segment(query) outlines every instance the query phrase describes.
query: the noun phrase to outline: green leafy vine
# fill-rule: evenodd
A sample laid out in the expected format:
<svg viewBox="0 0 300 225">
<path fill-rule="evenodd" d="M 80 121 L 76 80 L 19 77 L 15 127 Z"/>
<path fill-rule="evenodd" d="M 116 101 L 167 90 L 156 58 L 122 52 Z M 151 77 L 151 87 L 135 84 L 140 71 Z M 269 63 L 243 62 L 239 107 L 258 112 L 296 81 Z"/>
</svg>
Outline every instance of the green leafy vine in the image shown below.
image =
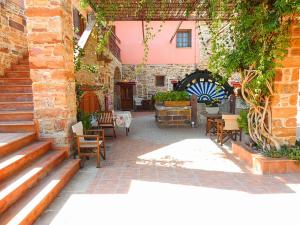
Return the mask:
<svg viewBox="0 0 300 225">
<path fill-rule="evenodd" d="M 273 92 L 272 85 L 275 76 L 276 68 L 281 66 L 280 62 L 286 56 L 291 37 L 289 29 L 292 22 L 296 20 L 296 15 L 300 15 L 300 0 L 254 0 L 250 1 L 244 0 L 206 0 L 198 2 L 193 9 L 189 4 L 183 6 L 187 17 L 192 14 L 201 15 L 206 14 L 208 20 L 207 23 L 211 35 L 210 44 L 210 51 L 206 46 L 204 50 L 210 53 L 209 68 L 214 74 L 222 75 L 223 79 L 227 80 L 235 73 L 239 73 L 243 81 L 243 94 L 250 105 L 249 113 L 247 117 L 250 136 L 260 145 L 269 148 L 273 145 L 278 146 L 271 133 L 270 122 L 270 98 Z M 161 10 L 157 11 L 157 0 L 142 0 L 134 2 L 136 11 L 133 13 L 136 15 L 141 15 L 141 19 L 146 21 L 146 29 L 144 41 L 144 55 L 143 62 L 146 62 L 149 52 L 149 43 L 155 36 L 155 32 L 149 22 L 155 18 L 161 18 L 162 22 L 168 16 L 160 13 L 169 12 L 168 10 Z M 94 9 L 98 26 L 107 27 L 107 14 L 113 11 L 117 12 L 118 7 L 132 7 L 132 1 L 124 1 L 120 2 L 99 0 L 97 4 L 91 0 L 81 0 L 82 6 L 90 6 Z M 97 50 L 101 50 L 106 45 L 106 41 L 109 36 L 110 30 L 103 30 L 102 36 L 99 38 Z M 168 7 L 168 0 L 160 1 L 162 8 Z M 263 124 L 253 128 L 252 124 L 256 123 Z M 207 45 L 206 41 L 202 38 L 201 40 L 203 45 Z M 112 23 L 115 18 L 108 18 Z"/>
</svg>

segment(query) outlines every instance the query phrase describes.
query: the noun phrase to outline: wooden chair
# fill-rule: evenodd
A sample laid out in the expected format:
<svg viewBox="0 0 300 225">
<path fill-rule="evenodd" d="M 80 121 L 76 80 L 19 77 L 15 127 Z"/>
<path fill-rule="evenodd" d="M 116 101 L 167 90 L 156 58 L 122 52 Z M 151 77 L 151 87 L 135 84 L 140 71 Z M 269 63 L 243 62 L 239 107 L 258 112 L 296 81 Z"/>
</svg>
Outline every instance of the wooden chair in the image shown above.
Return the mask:
<svg viewBox="0 0 300 225">
<path fill-rule="evenodd" d="M 217 114 L 210 114 L 212 115 L 206 114 L 206 135 L 209 135 L 211 138 L 211 134 L 216 135 L 217 133 L 217 120 L 223 117 L 221 116 L 223 115 Z"/>
<path fill-rule="evenodd" d="M 97 168 L 101 167 L 100 166 L 100 161 L 101 155 L 105 161 L 106 155 L 106 149 L 104 135 L 104 131 L 102 130 L 85 130 L 85 132 L 87 132 L 98 133 L 95 135 L 85 135 L 83 130 L 83 126 L 82 122 L 79 122 L 72 126 L 73 133 L 75 134 L 77 145 L 78 156 L 81 160 L 81 167 L 85 166 L 84 165 L 84 161 L 86 158 L 93 157 L 97 156 Z M 101 148 L 103 148 L 103 155 L 101 152 Z M 81 150 L 84 149 L 83 151 Z"/>
<path fill-rule="evenodd" d="M 219 143 L 220 141 L 221 146 L 230 139 L 235 140 L 237 139 L 237 135 L 238 135 L 241 142 L 242 137 L 242 132 L 241 128 L 239 128 L 237 120 L 239 117 L 239 115 L 222 115 L 222 119 L 218 119 L 217 122 L 217 139 Z"/>
<path fill-rule="evenodd" d="M 112 129 L 113 133 L 113 136 L 106 136 L 108 137 L 112 137 L 116 138 L 115 126 L 114 119 L 112 111 L 108 111 L 104 112 L 100 112 L 97 117 L 98 123 L 99 128 L 104 129 Z"/>
<path fill-rule="evenodd" d="M 206 135 L 209 135 L 210 138 L 213 133 L 214 135 L 218 132 L 216 132 L 217 128 L 217 124 L 216 119 L 212 118 L 207 118 L 206 127 Z"/>
</svg>

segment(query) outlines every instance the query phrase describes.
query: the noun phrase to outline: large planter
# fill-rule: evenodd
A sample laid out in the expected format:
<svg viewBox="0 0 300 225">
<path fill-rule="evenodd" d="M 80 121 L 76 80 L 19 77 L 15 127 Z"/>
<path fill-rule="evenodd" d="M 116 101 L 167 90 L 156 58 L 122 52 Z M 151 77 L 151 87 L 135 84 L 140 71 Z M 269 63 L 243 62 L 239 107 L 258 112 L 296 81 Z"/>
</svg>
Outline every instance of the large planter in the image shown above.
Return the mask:
<svg viewBox="0 0 300 225">
<path fill-rule="evenodd" d="M 219 110 L 219 107 L 206 107 L 206 110 L 207 114 L 218 114 Z"/>
<path fill-rule="evenodd" d="M 164 101 L 164 106 L 167 107 L 181 107 L 190 106 L 190 101 Z"/>
<path fill-rule="evenodd" d="M 260 154 L 258 154 L 252 151 L 251 148 L 244 144 L 240 142 L 233 142 L 232 144 L 232 148 L 233 154 L 237 156 L 240 160 L 244 161 L 247 165 L 253 168 L 255 172 L 262 174 L 278 174 L 300 172 L 300 164 L 297 160 L 293 160 L 282 158 L 272 158 L 266 157 Z"/>
</svg>

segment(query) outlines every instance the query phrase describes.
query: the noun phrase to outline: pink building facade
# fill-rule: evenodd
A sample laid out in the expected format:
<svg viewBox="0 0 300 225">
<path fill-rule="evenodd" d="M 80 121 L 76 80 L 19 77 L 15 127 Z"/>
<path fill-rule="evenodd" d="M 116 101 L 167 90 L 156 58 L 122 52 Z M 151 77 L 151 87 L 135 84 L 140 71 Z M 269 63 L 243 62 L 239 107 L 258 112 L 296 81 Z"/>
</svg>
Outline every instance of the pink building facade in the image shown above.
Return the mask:
<svg viewBox="0 0 300 225">
<path fill-rule="evenodd" d="M 143 61 L 144 53 L 144 40 L 147 36 L 146 28 L 150 26 L 144 23 L 144 27 L 142 21 L 117 21 L 115 24 L 116 35 L 120 40 L 119 46 L 121 50 L 122 72 L 122 79 L 130 80 L 136 82 L 136 89 L 135 96 L 144 99 L 148 99 L 158 91 L 163 91 L 172 90 L 173 87 L 172 82 L 176 80 L 180 80 L 197 69 L 207 69 L 207 55 L 203 58 L 203 46 L 201 42 L 203 35 L 207 37 L 207 33 L 203 32 L 203 24 L 200 24 L 195 21 L 173 21 L 163 22 L 159 21 L 151 22 L 150 25 L 153 29 L 151 33 L 155 33 L 154 37 L 149 43 L 149 54 L 146 61 Z M 144 63 L 144 65 L 141 70 L 137 70 L 137 66 Z M 159 31 L 161 26 L 161 31 Z"/>
<path fill-rule="evenodd" d="M 181 23 L 180 21 L 174 21 L 162 22 L 158 21 L 156 22 L 151 22 L 150 24 L 156 34 L 149 46 L 150 48 L 147 64 L 197 64 L 199 61 L 199 47 L 197 25 L 195 21 L 185 21 Z M 143 30 L 142 22 L 136 21 L 120 21 L 115 23 L 117 36 L 120 38 L 121 58 L 123 64 L 141 64 L 144 55 Z M 191 36 L 191 47 L 176 47 L 176 32 L 180 22 L 181 24 L 178 31 L 184 30 L 190 32 Z M 157 32 L 161 24 L 162 26 L 161 32 Z M 146 33 L 145 26 L 144 27 L 144 33 Z"/>
</svg>

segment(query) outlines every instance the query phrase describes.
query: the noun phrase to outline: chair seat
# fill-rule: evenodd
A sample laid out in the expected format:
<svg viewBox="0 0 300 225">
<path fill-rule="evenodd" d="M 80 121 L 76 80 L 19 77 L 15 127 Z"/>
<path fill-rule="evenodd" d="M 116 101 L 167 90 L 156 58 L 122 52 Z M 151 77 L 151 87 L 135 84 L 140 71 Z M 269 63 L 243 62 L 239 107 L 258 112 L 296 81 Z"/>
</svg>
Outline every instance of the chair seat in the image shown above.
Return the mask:
<svg viewBox="0 0 300 225">
<path fill-rule="evenodd" d="M 101 124 L 98 126 L 103 127 L 109 127 L 110 128 L 115 126 L 112 124 Z"/>
<path fill-rule="evenodd" d="M 102 144 L 104 142 L 101 140 L 100 139 L 98 145 L 96 140 L 81 140 L 80 143 L 80 148 L 96 148 L 97 146 Z"/>
</svg>

